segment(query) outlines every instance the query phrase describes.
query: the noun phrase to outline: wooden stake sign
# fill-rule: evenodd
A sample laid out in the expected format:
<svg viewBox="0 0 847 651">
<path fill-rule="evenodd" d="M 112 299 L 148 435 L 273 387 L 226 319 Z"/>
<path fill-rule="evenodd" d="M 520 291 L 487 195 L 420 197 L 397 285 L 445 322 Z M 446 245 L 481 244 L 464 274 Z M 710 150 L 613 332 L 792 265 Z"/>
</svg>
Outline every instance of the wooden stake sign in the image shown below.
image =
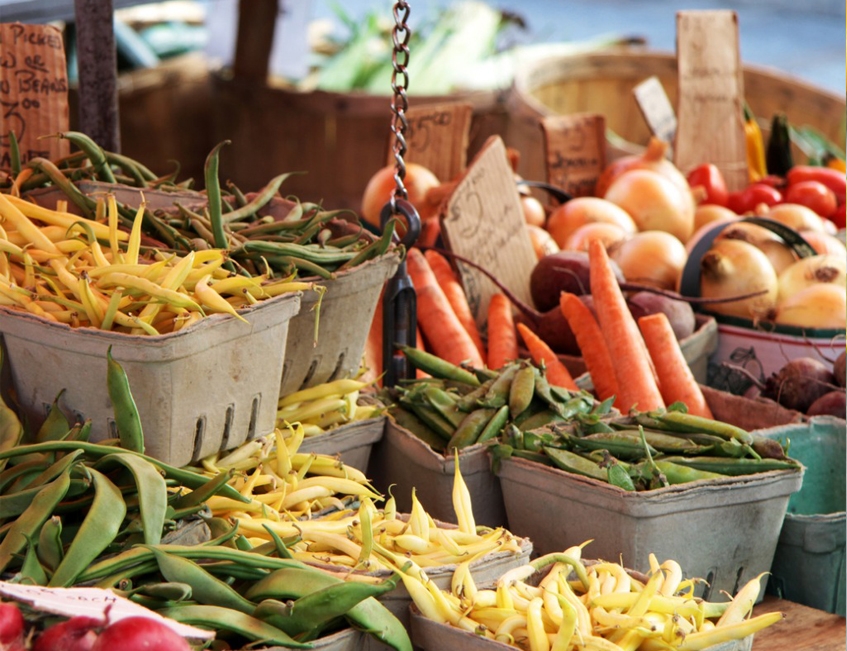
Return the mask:
<svg viewBox="0 0 847 651">
<path fill-rule="evenodd" d="M 508 161 L 505 145 L 499 136 L 491 136 L 469 166 L 447 203 L 446 211 L 442 218 L 442 234 L 450 250 L 472 260 L 494 274 L 521 299 L 531 304 L 529 285 L 530 274 L 537 261 L 523 215 L 513 173 Z M 486 324 L 488 306 L 491 296 L 498 291 L 495 285 L 478 271 L 458 263 L 457 267 L 472 311 L 478 324 L 482 327 Z"/>
<path fill-rule="evenodd" d="M 677 127 L 677 120 L 674 109 L 659 78 L 654 75 L 635 86 L 633 93 L 637 104 L 652 134 L 668 143 L 673 143 Z"/>
<path fill-rule="evenodd" d="M 701 163 L 711 162 L 720 169 L 730 190 L 742 189 L 748 181 L 743 112 L 743 72 L 740 64 L 738 22 L 735 12 L 727 10 L 711 11 L 682 11 L 677 14 L 678 101 L 677 111 L 678 127 L 674 145 L 675 163 L 684 174 Z"/>
<path fill-rule="evenodd" d="M 52 135 L 69 130 L 68 83 L 62 34 L 58 28 L 47 25 L 12 23 L 0 23 L 0 169 L 11 169 L 12 161 L 10 131 L 15 133 L 22 164 L 35 157 L 56 158 L 67 155 L 71 149 L 66 139 L 39 137 Z"/>
<path fill-rule="evenodd" d="M 428 168 L 441 182 L 447 182 L 456 178 L 466 167 L 472 111 L 472 105 L 468 103 L 446 103 L 442 104 L 410 107 L 406 114 L 408 125 L 406 133 L 407 152 L 403 159 L 407 162 L 413 162 Z M 392 147 L 394 138 L 392 134 L 388 152 L 388 165 L 394 165 L 394 159 Z"/>
<path fill-rule="evenodd" d="M 541 124 L 544 135 L 547 180 L 550 184 L 560 187 L 573 196 L 593 196 L 597 180 L 605 167 L 605 116 L 594 114 L 572 114 L 542 118 Z"/>
</svg>

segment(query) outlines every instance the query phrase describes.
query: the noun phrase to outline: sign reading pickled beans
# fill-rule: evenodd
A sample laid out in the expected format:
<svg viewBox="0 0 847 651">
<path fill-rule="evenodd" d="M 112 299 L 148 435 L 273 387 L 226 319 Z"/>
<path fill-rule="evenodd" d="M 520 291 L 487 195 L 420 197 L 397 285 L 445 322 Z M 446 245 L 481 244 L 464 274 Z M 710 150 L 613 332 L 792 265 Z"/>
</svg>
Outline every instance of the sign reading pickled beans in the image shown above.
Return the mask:
<svg viewBox="0 0 847 651">
<path fill-rule="evenodd" d="M 54 159 L 68 154 L 70 149 L 69 141 L 54 136 L 68 130 L 68 77 L 62 32 L 57 27 L 48 25 L 13 23 L 0 23 L 0 169 L 9 170 L 13 168 L 15 140 L 17 144 L 17 155 L 22 165 L 36 157 Z"/>
</svg>

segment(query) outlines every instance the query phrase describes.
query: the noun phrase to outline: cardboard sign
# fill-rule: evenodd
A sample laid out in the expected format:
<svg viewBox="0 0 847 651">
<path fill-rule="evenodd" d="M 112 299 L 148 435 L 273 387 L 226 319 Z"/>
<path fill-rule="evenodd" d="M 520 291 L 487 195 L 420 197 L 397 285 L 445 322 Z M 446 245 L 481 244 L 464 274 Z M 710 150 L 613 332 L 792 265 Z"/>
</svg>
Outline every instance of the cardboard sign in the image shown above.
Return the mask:
<svg viewBox="0 0 847 651">
<path fill-rule="evenodd" d="M 678 100 L 677 112 L 678 126 L 674 149 L 676 164 L 685 175 L 697 165 L 707 162 L 715 164 L 721 171 L 730 190 L 739 190 L 746 186 L 748 178 L 743 112 L 743 71 L 740 63 L 737 16 L 732 10 L 682 11 L 677 14 Z"/>
<path fill-rule="evenodd" d="M 651 131 L 657 138 L 673 144 L 677 127 L 677 120 L 674 109 L 661 82 L 658 77 L 654 75 L 639 83 L 632 91 L 637 104 Z"/>
<path fill-rule="evenodd" d="M 66 139 L 39 137 L 52 135 L 69 130 L 68 84 L 62 32 L 57 28 L 47 25 L 12 23 L 0 23 L 0 169 L 11 169 L 10 132 L 15 132 L 22 164 L 36 156 L 54 159 L 69 154 L 70 144 Z"/>
<path fill-rule="evenodd" d="M 39 610 L 68 617 L 80 615 L 105 620 L 108 612 L 108 621 L 112 622 L 131 616 L 144 616 L 160 621 L 182 636 L 195 639 L 214 639 L 214 632 L 180 623 L 162 616 L 109 590 L 91 587 L 56 588 L 4 582 L 0 580 L 0 595 L 28 604 Z"/>
<path fill-rule="evenodd" d="M 407 149 L 404 160 L 422 165 L 432 171 L 441 182 L 453 181 L 465 168 L 467 163 L 467 153 L 472 115 L 472 105 L 467 103 L 447 103 L 408 108 L 406 115 L 408 126 L 405 134 Z M 393 152 L 394 137 L 392 133 L 388 149 L 388 164 L 392 166 L 395 162 Z"/>
<path fill-rule="evenodd" d="M 442 219 L 442 234 L 450 250 L 472 260 L 495 275 L 522 300 L 531 305 L 529 286 L 530 274 L 537 261 L 523 215 L 513 172 L 508 162 L 505 145 L 499 136 L 491 136 L 469 166 L 447 203 L 447 207 Z M 499 291 L 495 285 L 476 269 L 457 263 L 458 271 L 467 295 L 469 304 L 478 324 L 483 328 L 487 320 L 487 311 L 491 296 Z"/>
<path fill-rule="evenodd" d="M 593 196 L 597 180 L 605 167 L 605 117 L 597 114 L 573 114 L 568 115 L 545 117 L 541 122 L 545 144 L 545 158 L 548 182 L 563 189 L 573 196 Z"/>
</svg>

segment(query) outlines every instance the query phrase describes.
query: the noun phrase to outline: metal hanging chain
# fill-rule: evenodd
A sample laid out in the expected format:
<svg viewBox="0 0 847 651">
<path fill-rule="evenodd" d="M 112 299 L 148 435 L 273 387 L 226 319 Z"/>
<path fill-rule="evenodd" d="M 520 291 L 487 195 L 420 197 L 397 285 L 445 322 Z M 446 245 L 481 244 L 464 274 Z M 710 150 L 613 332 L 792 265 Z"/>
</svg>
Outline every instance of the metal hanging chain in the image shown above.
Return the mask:
<svg viewBox="0 0 847 651">
<path fill-rule="evenodd" d="M 408 195 L 404 182 L 406 171 L 404 157 L 407 150 L 405 135 L 408 125 L 406 114 L 408 107 L 407 93 L 409 78 L 407 69 L 409 62 L 409 43 L 411 32 L 407 23 L 410 12 L 410 5 L 404 0 L 400 0 L 394 4 L 393 13 L 395 24 L 392 30 L 392 38 L 393 42 L 391 87 L 393 91 L 391 107 L 392 115 L 391 130 L 395 138 L 392 148 L 395 164 L 395 173 L 394 177 L 396 186 L 391 198 L 392 211 L 396 211 L 396 198 L 407 199 Z"/>
</svg>

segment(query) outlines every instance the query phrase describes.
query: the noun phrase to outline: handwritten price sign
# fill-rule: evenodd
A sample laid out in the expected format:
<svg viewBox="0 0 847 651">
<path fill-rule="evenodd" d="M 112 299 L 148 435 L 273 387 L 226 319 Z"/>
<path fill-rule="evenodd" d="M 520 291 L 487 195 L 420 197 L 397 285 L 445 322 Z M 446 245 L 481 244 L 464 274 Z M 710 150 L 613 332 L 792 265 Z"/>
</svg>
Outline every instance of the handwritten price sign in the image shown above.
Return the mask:
<svg viewBox="0 0 847 651">
<path fill-rule="evenodd" d="M 10 169 L 12 161 L 10 133 L 15 133 L 22 163 L 36 157 L 57 158 L 69 153 L 69 142 L 55 138 L 42 138 L 68 130 L 68 84 L 64 49 L 61 31 L 54 26 L 14 23 L 0 23 L 0 169 Z"/>
</svg>

